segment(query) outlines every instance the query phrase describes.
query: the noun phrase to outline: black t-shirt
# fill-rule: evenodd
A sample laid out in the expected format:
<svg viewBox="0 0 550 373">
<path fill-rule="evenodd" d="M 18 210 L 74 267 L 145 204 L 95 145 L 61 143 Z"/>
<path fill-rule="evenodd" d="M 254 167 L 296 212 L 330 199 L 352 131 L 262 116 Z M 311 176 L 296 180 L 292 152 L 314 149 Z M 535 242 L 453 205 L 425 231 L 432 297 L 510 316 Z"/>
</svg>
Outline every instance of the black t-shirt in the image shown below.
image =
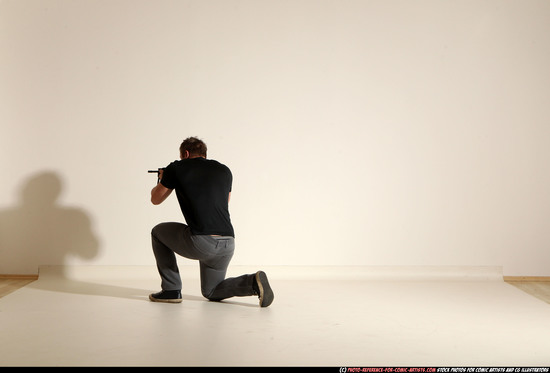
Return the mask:
<svg viewBox="0 0 550 373">
<path fill-rule="evenodd" d="M 234 236 L 234 231 L 231 223 L 228 205 L 228 200 L 232 185 L 232 173 L 228 167 L 214 160 L 199 157 L 171 162 L 164 171 L 161 184 L 170 189 L 175 189 L 179 203 L 187 224 L 194 235 L 211 235 Z"/>
</svg>

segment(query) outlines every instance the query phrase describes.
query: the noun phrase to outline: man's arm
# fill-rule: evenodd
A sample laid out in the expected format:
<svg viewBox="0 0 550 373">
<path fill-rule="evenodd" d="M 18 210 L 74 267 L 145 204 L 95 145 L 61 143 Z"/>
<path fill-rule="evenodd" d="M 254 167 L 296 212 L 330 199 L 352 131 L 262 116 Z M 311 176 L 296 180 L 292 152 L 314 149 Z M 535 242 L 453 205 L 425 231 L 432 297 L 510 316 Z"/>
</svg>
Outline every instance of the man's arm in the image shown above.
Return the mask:
<svg viewBox="0 0 550 373">
<path fill-rule="evenodd" d="M 154 205 L 158 205 L 162 203 L 169 196 L 173 190 L 173 189 L 166 188 L 165 186 L 160 183 L 160 181 L 162 178 L 163 174 L 163 170 L 159 170 L 159 181 L 156 186 L 152 189 L 151 194 L 151 201 Z"/>
<path fill-rule="evenodd" d="M 169 196 L 173 190 L 165 187 L 160 182 L 152 189 L 151 194 L 151 201 L 154 205 L 158 205 L 162 203 Z"/>
</svg>

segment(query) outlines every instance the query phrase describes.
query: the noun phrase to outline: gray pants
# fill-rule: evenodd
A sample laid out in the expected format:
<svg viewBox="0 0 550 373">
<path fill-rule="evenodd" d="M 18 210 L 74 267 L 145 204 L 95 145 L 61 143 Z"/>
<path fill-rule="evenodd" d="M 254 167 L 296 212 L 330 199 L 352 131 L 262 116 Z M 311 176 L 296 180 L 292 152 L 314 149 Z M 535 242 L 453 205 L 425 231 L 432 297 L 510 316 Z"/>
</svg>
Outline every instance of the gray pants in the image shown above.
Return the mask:
<svg viewBox="0 0 550 373">
<path fill-rule="evenodd" d="M 189 259 L 199 260 L 200 266 L 201 294 L 209 300 L 217 301 L 234 296 L 248 296 L 257 294 L 253 288 L 254 274 L 243 275 L 238 277 L 225 279 L 227 269 L 233 255 L 235 246 L 234 237 L 225 236 L 192 235 L 189 227 L 181 223 L 172 222 L 159 224 L 152 229 L 152 246 L 161 280 L 161 289 L 166 290 L 182 290 L 182 284 L 176 259 L 175 253 Z"/>
</svg>

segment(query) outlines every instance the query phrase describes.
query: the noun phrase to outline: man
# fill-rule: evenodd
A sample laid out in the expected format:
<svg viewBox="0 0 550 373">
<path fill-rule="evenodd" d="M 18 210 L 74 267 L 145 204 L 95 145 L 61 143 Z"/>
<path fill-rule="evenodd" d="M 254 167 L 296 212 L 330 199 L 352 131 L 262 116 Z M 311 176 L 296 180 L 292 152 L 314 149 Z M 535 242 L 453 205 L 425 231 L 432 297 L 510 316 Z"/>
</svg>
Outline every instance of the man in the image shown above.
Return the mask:
<svg viewBox="0 0 550 373">
<path fill-rule="evenodd" d="M 233 227 L 231 223 L 228 206 L 232 187 L 232 173 L 228 167 L 214 160 L 206 159 L 207 147 L 203 141 L 193 136 L 184 140 L 180 147 L 180 160 L 172 162 L 164 169 L 159 170 L 159 181 L 151 192 L 151 202 L 155 205 L 162 203 L 175 190 L 180 207 L 187 224 L 179 223 L 160 223 L 152 229 L 152 244 L 157 266 L 161 279 L 161 291 L 149 296 L 150 301 L 159 302 L 178 303 L 182 302 L 181 289 L 181 281 L 175 253 L 187 258 L 198 260 L 200 264 L 201 293 L 204 297 L 213 301 L 218 301 L 235 296 L 258 296 L 260 307 L 267 307 L 272 303 L 274 296 L 266 275 L 263 271 L 225 279 L 227 269 L 235 248 Z"/>
</svg>

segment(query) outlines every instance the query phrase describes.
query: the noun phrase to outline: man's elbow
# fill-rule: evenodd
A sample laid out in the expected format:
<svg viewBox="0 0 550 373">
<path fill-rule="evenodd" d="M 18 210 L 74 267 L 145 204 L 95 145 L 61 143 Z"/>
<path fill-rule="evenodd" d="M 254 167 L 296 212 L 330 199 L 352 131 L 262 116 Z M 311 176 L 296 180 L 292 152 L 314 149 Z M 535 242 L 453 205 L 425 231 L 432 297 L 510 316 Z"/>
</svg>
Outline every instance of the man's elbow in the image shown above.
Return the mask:
<svg viewBox="0 0 550 373">
<path fill-rule="evenodd" d="M 163 201 L 165 199 L 158 198 L 158 197 L 153 195 L 152 197 L 151 195 L 151 203 L 154 205 L 160 205 Z"/>
<path fill-rule="evenodd" d="M 171 194 L 172 190 L 164 187 L 160 184 L 156 184 L 158 185 L 151 191 L 151 201 L 153 205 L 158 205 L 162 203 Z"/>
</svg>

